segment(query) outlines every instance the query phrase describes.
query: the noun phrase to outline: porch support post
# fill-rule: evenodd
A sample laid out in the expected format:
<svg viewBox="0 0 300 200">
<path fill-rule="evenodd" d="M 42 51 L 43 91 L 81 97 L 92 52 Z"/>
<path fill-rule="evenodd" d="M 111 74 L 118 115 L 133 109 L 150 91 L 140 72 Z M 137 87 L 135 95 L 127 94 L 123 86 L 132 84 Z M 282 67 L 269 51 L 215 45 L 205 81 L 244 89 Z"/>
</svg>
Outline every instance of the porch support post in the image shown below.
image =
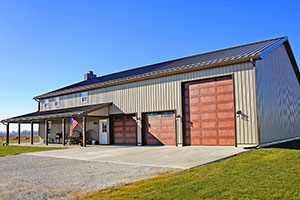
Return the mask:
<svg viewBox="0 0 300 200">
<path fill-rule="evenodd" d="M 83 147 L 86 147 L 86 116 L 83 116 Z"/>
<path fill-rule="evenodd" d="M 48 145 L 48 120 L 45 120 L 45 131 L 44 129 L 45 133 L 45 144 Z"/>
<path fill-rule="evenodd" d="M 6 144 L 9 144 L 9 123 L 7 123 L 6 128 Z"/>
<path fill-rule="evenodd" d="M 18 126 L 18 144 L 22 143 L 21 142 L 21 124 L 19 121 Z"/>
<path fill-rule="evenodd" d="M 62 143 L 64 147 L 65 145 L 65 120 L 63 117 L 62 122 Z"/>
<path fill-rule="evenodd" d="M 143 145 L 142 138 L 142 131 L 143 127 L 141 126 L 143 126 L 142 119 L 142 113 L 140 112 L 137 113 L 137 119 L 136 121 L 137 125 L 136 123 L 137 127 L 137 146 L 141 146 Z"/>
<path fill-rule="evenodd" d="M 33 132 L 34 126 L 33 125 L 33 121 L 31 121 L 31 128 L 30 141 L 32 146 L 33 144 L 33 134 L 34 136 Z"/>
</svg>

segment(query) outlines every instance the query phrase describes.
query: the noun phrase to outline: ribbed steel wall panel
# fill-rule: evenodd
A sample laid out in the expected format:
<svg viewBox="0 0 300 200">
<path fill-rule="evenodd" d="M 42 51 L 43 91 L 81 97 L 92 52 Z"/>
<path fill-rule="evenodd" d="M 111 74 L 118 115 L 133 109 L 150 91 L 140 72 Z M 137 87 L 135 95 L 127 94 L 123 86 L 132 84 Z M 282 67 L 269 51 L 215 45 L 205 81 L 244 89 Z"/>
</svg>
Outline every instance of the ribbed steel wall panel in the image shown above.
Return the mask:
<svg viewBox="0 0 300 200">
<path fill-rule="evenodd" d="M 257 62 L 256 75 L 257 87 L 258 121 L 260 136 L 260 142 L 261 144 L 300 136 L 300 86 L 287 53 L 283 44 L 282 44 L 264 56 L 263 60 Z"/>
<path fill-rule="evenodd" d="M 199 71 L 175 75 L 153 79 L 104 88 L 89 91 L 89 95 L 88 104 L 95 104 L 107 102 L 114 102 L 110 109 L 110 114 L 125 113 L 132 113 L 149 112 L 167 110 L 176 110 L 177 114 L 182 116 L 181 87 L 182 82 L 208 78 L 213 77 L 234 74 L 234 81 L 236 105 L 236 110 L 241 110 L 244 114 L 248 116 L 248 121 L 239 117 L 236 118 L 237 136 L 237 144 L 257 144 L 256 129 L 256 106 L 254 91 L 255 85 L 255 73 L 254 68 L 251 63 L 243 63 L 245 64 L 240 64 L 203 70 Z M 80 93 L 74 94 L 62 96 L 61 99 L 60 108 L 72 107 L 81 105 Z M 178 122 L 177 124 L 178 140 L 180 144 L 182 140 L 182 124 Z M 56 109 L 53 102 L 48 109 Z M 50 99 L 51 103 L 54 99 Z"/>
</svg>

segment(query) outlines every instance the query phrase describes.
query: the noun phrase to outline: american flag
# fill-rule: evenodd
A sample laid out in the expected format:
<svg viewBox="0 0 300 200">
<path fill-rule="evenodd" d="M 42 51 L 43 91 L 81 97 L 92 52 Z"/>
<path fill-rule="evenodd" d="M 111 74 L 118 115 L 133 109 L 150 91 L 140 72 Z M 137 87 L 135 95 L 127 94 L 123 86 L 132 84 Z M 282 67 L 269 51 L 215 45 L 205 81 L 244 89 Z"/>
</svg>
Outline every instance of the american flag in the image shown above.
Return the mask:
<svg viewBox="0 0 300 200">
<path fill-rule="evenodd" d="M 75 128 L 78 124 L 78 122 L 72 118 L 71 119 L 70 132 L 70 137 L 73 137 L 73 132 Z"/>
</svg>

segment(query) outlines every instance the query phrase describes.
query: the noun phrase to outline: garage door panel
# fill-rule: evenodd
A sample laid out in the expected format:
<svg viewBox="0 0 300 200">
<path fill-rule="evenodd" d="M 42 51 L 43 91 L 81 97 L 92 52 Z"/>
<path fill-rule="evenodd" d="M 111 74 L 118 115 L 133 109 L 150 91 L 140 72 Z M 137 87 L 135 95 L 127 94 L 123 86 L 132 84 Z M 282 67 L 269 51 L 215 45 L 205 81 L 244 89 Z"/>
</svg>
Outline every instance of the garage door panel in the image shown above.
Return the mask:
<svg viewBox="0 0 300 200">
<path fill-rule="evenodd" d="M 123 140 L 123 139 L 115 138 L 114 141 L 115 144 L 122 144 L 126 142 Z"/>
<path fill-rule="evenodd" d="M 232 77 L 224 77 L 222 78 L 218 78 L 188 83 L 184 85 L 185 90 L 184 120 L 184 141 L 186 145 L 235 145 L 235 136 L 234 109 L 233 86 Z M 191 97 L 190 93 L 193 93 L 193 97 Z"/>
<path fill-rule="evenodd" d="M 217 115 L 217 113 L 204 113 L 202 114 L 201 115 L 201 119 L 204 120 L 216 119 Z"/>
<path fill-rule="evenodd" d="M 200 92 L 199 89 L 197 94 L 199 95 L 203 95 L 201 96 L 206 95 L 214 95 L 216 92 L 216 88 L 214 87 L 210 87 L 206 88 L 200 88 Z"/>
<path fill-rule="evenodd" d="M 227 103 L 220 103 L 217 105 L 218 111 L 231 111 L 235 108 L 234 107 L 233 103 L 229 102 L 225 102 Z"/>
<path fill-rule="evenodd" d="M 231 85 L 221 85 L 223 86 L 218 86 L 216 89 L 218 94 L 227 93 L 228 92 L 232 93 L 233 91 L 233 89 Z"/>
<path fill-rule="evenodd" d="M 217 126 L 217 122 L 209 121 L 207 122 L 202 122 L 201 125 L 200 129 L 201 127 L 201 129 L 210 128 L 216 128 Z"/>
<path fill-rule="evenodd" d="M 218 130 L 218 135 L 221 137 L 232 137 L 234 134 L 234 130 L 230 129 L 226 129 L 228 130 L 224 129 L 222 130 Z"/>
<path fill-rule="evenodd" d="M 194 97 L 198 97 L 200 93 L 198 89 L 193 89 L 195 90 L 190 90 L 188 95 L 185 96 Z"/>
<path fill-rule="evenodd" d="M 202 139 L 202 140 L 201 144 L 204 145 L 218 145 L 218 140 L 215 138 L 205 138 L 207 139 Z"/>
<path fill-rule="evenodd" d="M 119 132 L 123 132 L 123 127 L 116 127 L 115 125 L 114 130 L 115 133 Z"/>
<path fill-rule="evenodd" d="M 216 84 L 214 80 L 212 78 L 211 80 L 204 81 L 203 80 L 201 85 L 198 84 L 199 83 L 192 84 L 195 85 L 195 89 L 197 84 L 198 86 L 200 88 L 211 88 L 216 86 Z"/>
<path fill-rule="evenodd" d="M 199 108 L 198 108 L 202 114 L 203 111 L 204 112 L 210 112 L 218 110 L 217 109 L 217 104 L 210 104 L 208 105 L 202 106 Z"/>
<path fill-rule="evenodd" d="M 201 105 L 203 103 L 211 103 L 209 104 L 216 102 L 217 100 L 216 96 L 214 95 L 212 96 L 204 96 L 200 97 L 200 101 Z"/>
<path fill-rule="evenodd" d="M 232 119 L 232 113 L 230 112 L 223 112 L 221 111 L 217 113 L 218 120 L 219 119 L 228 119 L 226 120 Z"/>
<path fill-rule="evenodd" d="M 233 119 L 232 121 L 226 120 L 228 121 L 219 121 L 218 123 L 218 127 L 221 128 L 234 128 L 235 125 Z"/>
<path fill-rule="evenodd" d="M 123 136 L 123 132 L 114 132 L 114 136 L 117 138 L 122 138 Z"/>
<path fill-rule="evenodd" d="M 190 84 L 188 88 L 190 92 L 191 91 L 194 90 L 198 90 L 200 87 L 200 85 L 196 84 Z"/>
<path fill-rule="evenodd" d="M 171 133 L 173 134 L 174 132 L 174 128 L 170 126 L 163 126 L 162 128 L 161 126 L 161 130 L 164 134 L 168 135 L 166 134 Z"/>
<path fill-rule="evenodd" d="M 125 131 L 128 132 L 130 132 L 135 133 L 136 129 L 136 127 L 132 126 L 134 127 L 125 127 Z"/>
<path fill-rule="evenodd" d="M 212 130 L 202 130 L 201 133 L 202 137 L 212 137 L 210 136 L 214 137 L 218 136 L 218 130 L 214 129 Z"/>
<path fill-rule="evenodd" d="M 196 106 L 190 106 L 189 108 L 189 112 L 185 114 L 190 114 L 188 113 L 192 114 L 191 113 L 195 114 L 199 114 L 199 108 Z"/>
<path fill-rule="evenodd" d="M 125 144 L 135 144 L 136 143 L 136 139 L 126 139 L 124 143 Z"/>
<path fill-rule="evenodd" d="M 234 138 L 233 136 L 232 138 L 224 139 L 220 138 L 219 140 L 219 144 L 225 146 L 234 146 L 235 145 Z"/>
<path fill-rule="evenodd" d="M 232 94 L 221 94 L 217 95 L 217 101 L 220 102 L 231 103 L 233 101 L 233 97 Z"/>
<path fill-rule="evenodd" d="M 195 98 L 193 97 L 191 97 L 189 101 L 190 106 L 197 105 L 198 105 L 200 101 L 199 97 Z"/>
<path fill-rule="evenodd" d="M 136 125 L 136 121 L 134 120 L 125 120 L 125 126 L 131 126 L 135 127 Z"/>
</svg>

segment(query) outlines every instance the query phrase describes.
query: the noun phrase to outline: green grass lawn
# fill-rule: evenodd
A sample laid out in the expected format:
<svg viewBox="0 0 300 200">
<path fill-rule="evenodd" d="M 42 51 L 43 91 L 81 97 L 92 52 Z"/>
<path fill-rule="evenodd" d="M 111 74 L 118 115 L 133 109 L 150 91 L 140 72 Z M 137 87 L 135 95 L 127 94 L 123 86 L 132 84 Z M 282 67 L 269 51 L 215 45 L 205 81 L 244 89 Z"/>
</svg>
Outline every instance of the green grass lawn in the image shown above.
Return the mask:
<svg viewBox="0 0 300 200">
<path fill-rule="evenodd" d="M 113 188 L 88 195 L 83 199 L 141 199 L 145 200 L 172 199 L 207 199 L 211 200 L 228 199 L 261 199 L 265 200 L 272 199 L 300 199 L 300 150 L 295 150 L 270 148 L 266 149 L 254 150 L 250 152 L 243 153 L 235 157 L 219 163 L 211 164 L 201 167 L 196 168 L 177 174 L 160 176 L 138 182 L 128 185 Z"/>
<path fill-rule="evenodd" d="M 53 150 L 63 149 L 65 148 L 49 147 L 40 147 L 22 146 L 2 146 L 2 144 L 0 144 L 0 157 L 7 156 L 15 155 L 23 153 L 30 152 L 44 151 Z"/>
<path fill-rule="evenodd" d="M 64 147 L 60 148 L 54 147 L 43 147 L 25 146 L 3 146 L 2 144 L 4 140 L 0 140 L 0 157 L 7 156 L 15 155 L 28 152 L 46 151 L 51 150 L 65 149 Z"/>
</svg>

